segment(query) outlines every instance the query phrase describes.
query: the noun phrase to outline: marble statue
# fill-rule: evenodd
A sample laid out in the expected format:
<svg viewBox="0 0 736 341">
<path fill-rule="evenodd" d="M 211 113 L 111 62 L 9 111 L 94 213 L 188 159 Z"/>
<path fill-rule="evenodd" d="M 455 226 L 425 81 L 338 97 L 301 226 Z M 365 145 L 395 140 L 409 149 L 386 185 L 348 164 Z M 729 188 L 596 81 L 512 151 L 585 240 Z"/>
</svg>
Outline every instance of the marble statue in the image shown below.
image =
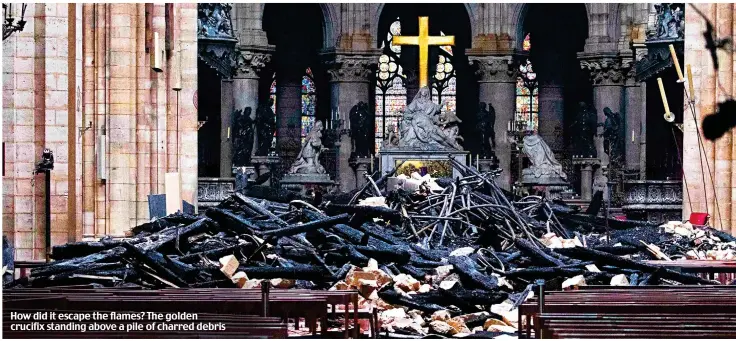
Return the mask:
<svg viewBox="0 0 736 341">
<path fill-rule="evenodd" d="M 398 147 L 400 139 L 398 133 L 398 127 L 397 125 L 393 125 L 388 131 L 385 138 L 383 142 L 383 147 L 386 148 L 394 148 Z"/>
<path fill-rule="evenodd" d="M 480 140 L 479 155 L 483 157 L 488 157 L 492 155 L 491 151 L 495 150 L 496 146 L 495 137 L 495 110 L 489 102 L 487 111 L 485 102 L 479 102 L 479 110 L 476 115 L 477 130 L 478 136 Z"/>
<path fill-rule="evenodd" d="M 572 127 L 575 134 L 575 149 L 574 154 L 584 157 L 596 157 L 596 153 L 594 136 L 596 135 L 597 114 L 594 108 L 585 102 L 580 102 L 578 116 L 574 122 Z"/>
<path fill-rule="evenodd" d="M 531 162 L 531 166 L 522 171 L 523 178 L 523 182 L 528 183 L 536 183 L 543 184 L 558 183 L 567 181 L 567 177 L 562 168 L 561 164 L 556 160 L 554 155 L 549 146 L 535 133 L 524 137 L 523 142 L 523 150 Z"/>
<path fill-rule="evenodd" d="M 198 35 L 201 36 L 213 38 L 233 38 L 233 31 L 231 23 L 231 14 L 232 6 L 226 3 L 200 3 L 198 6 Z"/>
<path fill-rule="evenodd" d="M 235 110 L 232 116 L 233 122 L 232 140 L 233 154 L 233 165 L 236 167 L 241 167 L 250 163 L 251 152 L 253 148 L 254 132 L 254 121 L 250 118 L 252 110 L 249 106 L 242 110 Z"/>
<path fill-rule="evenodd" d="M 269 99 L 267 103 L 260 104 L 256 111 L 256 123 L 257 143 L 255 155 L 262 156 L 268 155 L 272 144 L 273 138 L 276 128 L 276 116 L 272 109 L 273 99 Z"/>
<path fill-rule="evenodd" d="M 460 120 L 452 113 L 445 113 L 445 115 L 441 115 L 441 106 L 433 103 L 430 97 L 430 92 L 428 87 L 421 87 L 413 100 L 407 107 L 400 123 L 400 133 L 399 148 L 421 150 L 462 150 L 462 147 L 458 144 L 457 125 Z"/>
<path fill-rule="evenodd" d="M 320 153 L 326 150 L 322 144 L 322 134 L 323 126 L 321 121 L 315 121 L 312 128 L 306 138 L 301 150 L 297 156 L 296 160 L 289 170 L 289 174 L 326 174 L 326 170 L 319 162 Z"/>
<path fill-rule="evenodd" d="M 683 9 L 678 6 L 673 9 L 671 3 L 654 4 L 657 13 L 656 20 L 656 29 L 650 38 L 661 39 L 684 39 L 684 26 L 685 22 Z"/>
<path fill-rule="evenodd" d="M 371 123 L 371 115 L 367 103 L 361 101 L 353 107 L 349 113 L 351 136 L 353 144 L 355 155 L 359 157 L 365 157 L 373 154 L 373 147 L 371 139 L 371 130 L 373 127 Z"/>
</svg>

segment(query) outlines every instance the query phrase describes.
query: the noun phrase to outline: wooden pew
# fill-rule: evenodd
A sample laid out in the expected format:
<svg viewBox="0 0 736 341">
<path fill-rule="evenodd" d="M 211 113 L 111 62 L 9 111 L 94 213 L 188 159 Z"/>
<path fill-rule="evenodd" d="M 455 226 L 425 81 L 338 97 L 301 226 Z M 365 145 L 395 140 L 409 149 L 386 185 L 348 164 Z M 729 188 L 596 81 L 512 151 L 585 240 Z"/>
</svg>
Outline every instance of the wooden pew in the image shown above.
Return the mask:
<svg viewBox="0 0 736 341">
<path fill-rule="evenodd" d="M 538 297 L 520 306 L 519 310 L 520 336 L 530 338 L 532 334 L 532 321 L 534 325 L 534 334 L 547 337 L 550 328 L 555 330 L 551 336 L 580 337 L 596 337 L 594 336 L 579 336 L 587 332 L 595 334 L 594 326 L 606 326 L 608 332 L 614 331 L 621 326 L 641 320 L 658 321 L 664 319 L 693 327 L 688 329 L 669 328 L 667 334 L 689 336 L 691 331 L 698 331 L 698 325 L 688 321 L 707 322 L 692 317 L 713 314 L 728 319 L 736 319 L 736 287 L 720 286 L 627 287 L 605 287 L 587 286 L 577 290 L 545 293 L 541 301 Z M 633 328 L 625 328 L 626 333 L 613 334 L 609 337 L 628 337 L 657 331 L 663 327 L 654 322 L 649 327 Z M 710 335 L 701 331 L 692 335 Z M 575 330 L 575 322 L 581 327 Z"/>
<path fill-rule="evenodd" d="M 194 295 L 205 296 L 209 299 L 215 300 L 219 298 L 211 296 L 224 296 L 225 299 L 239 297 L 260 298 L 262 294 L 260 289 L 211 288 L 193 289 L 132 290 L 111 288 L 93 289 L 43 288 L 27 288 L 29 289 L 12 290 L 6 291 L 6 297 L 13 297 L 17 293 L 25 297 L 41 294 L 46 295 L 50 293 L 62 294 L 66 293 L 98 295 L 110 295 L 124 297 L 134 296 L 139 297 L 170 297 Z M 342 305 L 346 307 L 340 311 L 344 314 L 345 327 L 344 332 L 344 337 L 349 337 L 349 329 L 350 314 L 353 314 L 353 337 L 357 339 L 359 331 L 358 318 L 370 319 L 371 333 L 373 337 L 377 337 L 377 313 L 373 311 L 362 312 L 358 308 L 359 292 L 352 290 L 320 291 L 295 289 L 273 289 L 269 292 L 272 298 L 292 298 L 305 299 L 309 297 L 316 296 L 324 299 L 328 305 L 332 307 L 333 316 L 336 316 L 336 305 Z M 312 331 L 316 331 L 315 318 L 323 315 L 321 311 L 305 310 L 292 309 L 289 316 L 297 320 L 301 317 L 305 318 Z M 283 311 L 280 307 L 276 307 L 278 311 Z M 352 303 L 352 310 L 348 309 Z"/>
<path fill-rule="evenodd" d="M 224 312 L 242 314 L 257 314 L 262 311 L 262 294 L 260 289 L 178 289 L 156 290 L 134 290 L 107 288 L 100 289 L 33 288 L 6 291 L 3 298 L 7 307 L 45 309 L 49 307 L 60 309 L 75 307 L 103 311 L 131 309 L 137 311 L 191 311 L 195 309 L 199 311 Z M 277 290 L 270 291 L 269 306 L 273 316 L 282 316 L 285 320 L 291 317 L 304 317 L 310 326 L 312 333 L 316 332 L 316 320 L 322 319 L 323 333 L 327 330 L 327 304 L 333 305 L 343 304 L 348 308 L 351 302 L 353 306 L 354 333 L 353 337 L 357 338 L 359 330 L 357 309 L 358 291 L 341 291 Z M 345 310 L 345 337 L 348 337 L 349 310 Z M 159 304 L 160 301 L 167 301 L 166 305 Z"/>
<path fill-rule="evenodd" d="M 14 331 L 10 329 L 12 322 L 10 318 L 11 311 L 5 309 L 3 313 L 3 332 L 6 337 L 21 338 L 70 338 L 74 337 L 89 338 L 93 335 L 97 335 L 102 338 L 116 338 L 129 336 L 135 338 L 155 337 L 159 338 L 163 337 L 170 338 L 175 336 L 186 338 L 237 337 L 244 337 L 239 335 L 246 335 L 250 338 L 288 338 L 287 324 L 277 317 L 270 317 L 235 315 L 213 314 L 198 314 L 196 321 L 177 321 L 165 322 L 170 325 L 206 322 L 215 324 L 220 322 L 225 324 L 226 330 L 188 331 L 168 331 L 164 330 L 142 331 L 82 331 Z M 151 321 L 129 320 L 117 320 L 111 321 L 91 320 L 83 322 L 89 324 L 94 322 L 101 323 L 129 324 L 135 322 L 145 324 Z M 90 313 L 94 311 L 66 310 L 57 310 L 56 313 L 71 312 L 77 313 L 84 312 Z M 32 320 L 15 321 L 15 323 L 30 323 L 35 322 L 48 323 L 53 321 L 40 321 Z M 14 310 L 11 312 L 32 313 L 39 310 Z M 54 321 L 63 324 L 68 323 L 63 321 Z"/>
</svg>

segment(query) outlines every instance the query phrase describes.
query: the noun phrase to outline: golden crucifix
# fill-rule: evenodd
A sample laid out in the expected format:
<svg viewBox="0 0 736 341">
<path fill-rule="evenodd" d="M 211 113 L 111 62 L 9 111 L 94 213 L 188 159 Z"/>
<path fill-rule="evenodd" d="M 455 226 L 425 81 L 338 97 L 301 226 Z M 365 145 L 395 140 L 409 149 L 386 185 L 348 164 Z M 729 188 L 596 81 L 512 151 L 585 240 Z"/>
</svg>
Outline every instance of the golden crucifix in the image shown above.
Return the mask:
<svg viewBox="0 0 736 341">
<path fill-rule="evenodd" d="M 429 36 L 428 31 L 428 17 L 419 17 L 419 32 L 418 36 L 393 36 L 393 44 L 398 45 L 414 45 L 419 47 L 419 88 L 428 86 L 428 71 L 429 45 L 447 46 L 454 46 L 454 36 Z"/>
</svg>

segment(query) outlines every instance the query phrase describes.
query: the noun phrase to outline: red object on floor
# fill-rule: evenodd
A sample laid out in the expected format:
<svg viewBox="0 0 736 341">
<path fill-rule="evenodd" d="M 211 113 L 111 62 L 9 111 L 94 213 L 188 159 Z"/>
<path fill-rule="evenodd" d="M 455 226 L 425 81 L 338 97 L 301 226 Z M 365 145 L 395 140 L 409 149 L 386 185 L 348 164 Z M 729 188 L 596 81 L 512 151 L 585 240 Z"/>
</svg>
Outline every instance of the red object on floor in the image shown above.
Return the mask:
<svg viewBox="0 0 736 341">
<path fill-rule="evenodd" d="M 697 212 L 693 212 L 690 216 L 689 222 L 694 225 L 706 225 L 709 217 L 708 213 Z"/>
<path fill-rule="evenodd" d="M 627 219 L 626 215 L 617 215 L 613 217 L 615 219 L 621 221 L 625 221 Z"/>
</svg>

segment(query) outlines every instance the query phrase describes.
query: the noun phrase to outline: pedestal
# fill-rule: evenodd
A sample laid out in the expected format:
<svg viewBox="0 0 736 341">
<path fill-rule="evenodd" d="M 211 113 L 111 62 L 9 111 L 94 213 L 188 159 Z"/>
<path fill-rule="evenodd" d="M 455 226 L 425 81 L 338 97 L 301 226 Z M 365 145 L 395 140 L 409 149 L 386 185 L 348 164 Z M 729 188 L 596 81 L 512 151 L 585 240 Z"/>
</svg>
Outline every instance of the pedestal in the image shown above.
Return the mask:
<svg viewBox="0 0 736 341">
<path fill-rule="evenodd" d="M 328 174 L 286 174 L 280 181 L 281 186 L 286 189 L 299 192 L 304 196 L 308 190 L 313 190 L 320 187 L 324 193 L 329 192 L 334 185 L 334 183 Z"/>
<path fill-rule="evenodd" d="M 385 174 L 391 171 L 402 161 L 444 161 L 450 164 L 449 157 L 450 157 L 462 164 L 467 166 L 467 155 L 470 153 L 466 151 L 451 151 L 445 150 L 433 151 L 429 151 L 402 149 L 390 149 L 380 151 L 380 165 L 382 174 Z M 462 177 L 462 175 L 458 169 L 452 167 L 452 177 L 455 178 Z"/>
<path fill-rule="evenodd" d="M 559 175 L 553 174 L 544 174 L 540 177 L 536 177 L 531 173 L 531 169 L 527 168 L 523 172 L 521 183 L 524 187 L 540 189 L 544 190 L 546 198 L 550 200 L 562 199 L 562 192 L 571 187 L 569 183 L 565 182 Z"/>
<path fill-rule="evenodd" d="M 252 164 L 256 165 L 257 173 L 259 177 L 266 173 L 271 172 L 272 176 L 270 177 L 273 178 L 273 174 L 274 166 L 280 163 L 281 161 L 280 157 L 272 155 L 266 156 L 253 156 L 251 160 L 252 160 Z M 270 179 L 263 184 L 269 186 L 271 182 Z"/>
<path fill-rule="evenodd" d="M 581 165 L 581 171 L 580 175 L 581 183 L 581 199 L 584 201 L 588 201 L 592 200 L 593 190 L 593 170 L 594 166 L 600 165 L 600 160 L 596 158 L 581 158 L 573 157 L 573 165 Z"/>
<path fill-rule="evenodd" d="M 369 165 L 372 159 L 368 157 L 354 157 L 350 159 L 350 166 L 354 169 L 355 173 L 355 182 L 357 188 L 362 188 L 367 181 L 364 174 L 368 173 L 369 169 Z"/>
<path fill-rule="evenodd" d="M 495 160 L 491 159 L 478 159 L 477 163 L 479 168 L 480 173 L 490 172 L 492 170 L 495 163 Z"/>
</svg>

